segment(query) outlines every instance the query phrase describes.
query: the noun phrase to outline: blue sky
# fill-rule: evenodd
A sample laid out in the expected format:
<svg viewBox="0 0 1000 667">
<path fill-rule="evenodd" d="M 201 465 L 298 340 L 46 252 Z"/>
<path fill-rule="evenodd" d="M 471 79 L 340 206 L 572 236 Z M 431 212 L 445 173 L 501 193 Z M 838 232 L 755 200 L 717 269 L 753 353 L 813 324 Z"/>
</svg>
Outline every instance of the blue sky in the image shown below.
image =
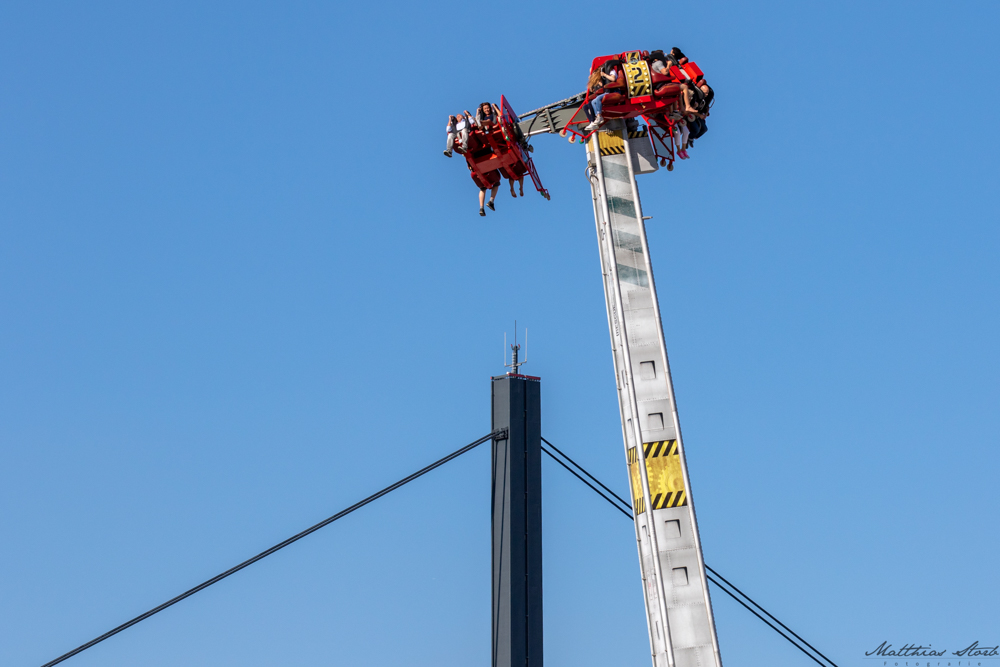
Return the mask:
<svg viewBox="0 0 1000 667">
<path fill-rule="evenodd" d="M 39 665 L 489 431 L 489 375 L 500 373 L 503 337 L 516 319 L 530 330 L 529 372 L 543 377 L 543 434 L 624 495 L 627 483 L 592 216 L 581 148 L 556 137 L 538 137 L 534 158 L 553 199 L 499 197 L 496 213 L 479 219 L 474 188 L 460 160 L 441 157 L 445 116 L 503 94 L 522 111 L 581 91 L 592 57 L 628 49 L 683 47 L 718 91 L 709 131 L 679 168 L 640 178 L 652 254 L 707 561 L 844 667 L 884 641 L 948 648 L 1000 643 L 996 478 L 1000 413 L 997 64 L 1000 11 L 991 3 L 720 3 L 634 7 L 587 2 L 482 7 L 435 3 L 7 3 L 0 7 L 0 628 L 0 665 Z M 489 466 L 485 447 L 66 663 L 73 665 L 468 665 L 489 661 Z M 548 460 L 544 473 L 546 662 L 549 666 L 649 665 L 638 568 L 629 523 Z M 808 660 L 718 591 L 713 596 L 723 660 L 729 665 L 805 665 Z"/>
</svg>

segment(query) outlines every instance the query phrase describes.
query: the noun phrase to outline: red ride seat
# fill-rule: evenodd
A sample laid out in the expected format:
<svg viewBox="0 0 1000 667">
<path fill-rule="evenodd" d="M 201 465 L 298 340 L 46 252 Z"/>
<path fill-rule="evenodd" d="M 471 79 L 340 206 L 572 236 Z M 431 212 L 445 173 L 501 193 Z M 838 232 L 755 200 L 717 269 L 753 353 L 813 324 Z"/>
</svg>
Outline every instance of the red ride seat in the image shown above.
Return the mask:
<svg viewBox="0 0 1000 667">
<path fill-rule="evenodd" d="M 657 86 L 654 83 L 654 96 L 658 98 L 677 98 L 680 94 L 680 84 L 674 82 L 669 83 L 664 83 Z"/>
<path fill-rule="evenodd" d="M 684 71 L 694 80 L 697 81 L 704 77 L 703 71 L 699 68 L 697 64 L 690 61 L 683 66 Z"/>
<path fill-rule="evenodd" d="M 655 71 L 650 68 L 651 81 L 654 87 L 659 84 L 666 83 L 676 82 L 676 79 L 669 74 L 665 74 L 661 73 Z"/>
<path fill-rule="evenodd" d="M 679 84 L 675 78 L 669 74 L 660 73 L 650 70 L 653 93 L 655 97 L 661 97 L 668 96 L 675 97 L 679 95 L 680 89 Z"/>
<path fill-rule="evenodd" d="M 616 81 L 607 82 L 604 87 L 605 92 L 611 93 L 612 92 L 622 92 L 626 91 L 627 87 L 624 81 L 623 75 L 620 72 L 618 78 Z"/>
<path fill-rule="evenodd" d="M 702 70 L 698 67 L 696 63 L 689 62 L 681 67 L 672 66 L 670 69 L 671 75 L 675 77 L 677 81 L 685 81 L 689 80 L 697 82 L 704 78 Z"/>
<path fill-rule="evenodd" d="M 625 94 L 617 92 L 608 92 L 602 101 L 602 107 L 613 106 L 624 104 L 627 100 L 627 96 Z"/>
</svg>

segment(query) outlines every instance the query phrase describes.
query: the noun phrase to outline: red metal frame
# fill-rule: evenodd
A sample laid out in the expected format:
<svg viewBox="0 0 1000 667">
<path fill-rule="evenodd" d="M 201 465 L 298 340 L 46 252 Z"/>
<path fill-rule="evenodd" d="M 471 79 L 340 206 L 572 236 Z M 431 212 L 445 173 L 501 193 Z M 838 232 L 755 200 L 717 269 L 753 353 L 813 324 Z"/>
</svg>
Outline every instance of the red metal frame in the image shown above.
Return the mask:
<svg viewBox="0 0 1000 667">
<path fill-rule="evenodd" d="M 664 124 L 664 115 L 654 119 L 644 116 L 650 133 L 660 142 L 651 139 L 655 156 L 661 161 L 661 165 L 666 166 L 669 172 L 673 170 L 676 153 L 676 144 L 673 131 L 677 122 L 667 117 Z M 666 154 L 661 154 L 658 145 L 666 147 Z"/>
<path fill-rule="evenodd" d="M 505 98 L 501 95 L 500 116 L 496 125 L 488 130 L 483 128 L 473 127 L 470 132 L 468 148 L 465 155 L 472 179 L 481 188 L 489 189 L 500 184 L 501 177 L 514 181 L 522 179 L 525 175 L 529 175 L 537 191 L 548 200 L 550 197 L 549 192 L 544 188 L 530 155 L 523 149 L 517 139 L 518 135 L 517 128 L 518 118 Z"/>
</svg>

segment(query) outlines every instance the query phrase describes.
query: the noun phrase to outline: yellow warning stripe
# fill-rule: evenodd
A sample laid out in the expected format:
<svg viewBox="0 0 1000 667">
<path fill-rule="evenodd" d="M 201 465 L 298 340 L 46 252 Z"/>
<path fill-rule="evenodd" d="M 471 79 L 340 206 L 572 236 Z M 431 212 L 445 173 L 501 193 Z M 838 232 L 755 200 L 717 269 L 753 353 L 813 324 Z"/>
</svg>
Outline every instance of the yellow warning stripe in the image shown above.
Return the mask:
<svg viewBox="0 0 1000 667">
<path fill-rule="evenodd" d="M 643 443 L 643 449 L 652 506 L 654 510 L 680 507 L 688 504 L 679 454 L 679 447 L 675 438 L 671 440 Z M 645 507 L 641 482 L 641 474 L 638 462 L 637 448 L 633 447 L 628 450 L 627 457 L 633 496 L 633 503 L 637 513 L 644 513 Z"/>
<path fill-rule="evenodd" d="M 686 504 L 686 495 L 684 491 L 678 491 L 676 492 L 668 492 L 665 494 L 656 494 L 652 501 L 653 509 L 661 509 L 678 507 Z"/>
<path fill-rule="evenodd" d="M 624 154 L 624 142 L 620 131 L 603 131 L 598 133 L 598 143 L 600 150 L 602 156 Z"/>
<path fill-rule="evenodd" d="M 668 456 L 677 454 L 677 444 L 676 440 L 669 440 L 667 441 L 657 441 L 644 444 L 644 454 L 646 458 L 654 458 L 662 456 Z"/>
<path fill-rule="evenodd" d="M 624 154 L 624 143 L 621 130 L 605 131 L 597 133 L 600 152 L 601 156 Z M 648 136 L 648 131 L 644 128 L 640 130 L 631 131 L 628 133 L 630 139 L 641 138 Z"/>
</svg>

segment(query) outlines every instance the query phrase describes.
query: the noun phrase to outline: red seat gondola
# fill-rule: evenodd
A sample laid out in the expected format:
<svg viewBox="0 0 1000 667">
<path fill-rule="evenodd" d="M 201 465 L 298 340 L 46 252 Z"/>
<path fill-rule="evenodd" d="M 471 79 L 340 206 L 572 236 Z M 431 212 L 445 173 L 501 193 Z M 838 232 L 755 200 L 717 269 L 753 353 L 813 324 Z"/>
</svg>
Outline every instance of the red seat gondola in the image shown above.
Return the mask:
<svg viewBox="0 0 1000 667">
<path fill-rule="evenodd" d="M 613 60 L 621 62 L 616 67 L 620 74 L 618 80 L 607 85 L 600 91 L 608 94 L 603 98 L 602 115 L 606 118 L 631 118 L 642 115 L 647 118 L 661 114 L 677 101 L 681 83 L 692 80 L 697 81 L 703 78 L 703 73 L 695 63 L 689 61 L 681 68 L 671 66 L 669 75 L 652 71 L 647 60 L 649 53 L 645 51 L 634 51 L 599 57 L 593 60 L 590 73 Z M 588 123 L 582 110 L 568 123 L 567 130 L 585 140 L 591 134 L 582 130 Z M 585 104 L 597 93 L 589 93 L 586 99 Z"/>
<path fill-rule="evenodd" d="M 518 126 L 518 118 L 505 98 L 501 95 L 500 115 L 496 123 L 489 128 L 473 127 L 469 136 L 468 148 L 465 154 L 471 177 L 480 189 L 490 189 L 498 185 L 503 177 L 516 182 L 525 176 L 529 174 L 536 189 L 548 200 L 549 192 L 543 187 Z"/>
<path fill-rule="evenodd" d="M 669 163 L 668 169 L 672 169 L 675 151 L 673 133 L 673 126 L 679 116 L 669 117 L 679 99 L 682 83 L 701 81 L 704 77 L 702 70 L 694 62 L 688 62 L 681 67 L 671 67 L 668 74 L 653 72 L 648 61 L 649 51 L 632 51 L 612 55 L 597 57 L 592 62 L 591 73 L 611 61 L 618 61 L 615 66 L 619 74 L 617 80 L 594 92 L 589 92 L 581 108 L 567 124 L 563 134 L 569 133 L 586 141 L 595 130 L 586 129 L 592 119 L 586 116 L 588 104 L 592 97 L 602 92 L 607 93 L 602 100 L 602 116 L 606 119 L 644 117 L 654 138 L 654 151 L 663 164 Z"/>
</svg>

